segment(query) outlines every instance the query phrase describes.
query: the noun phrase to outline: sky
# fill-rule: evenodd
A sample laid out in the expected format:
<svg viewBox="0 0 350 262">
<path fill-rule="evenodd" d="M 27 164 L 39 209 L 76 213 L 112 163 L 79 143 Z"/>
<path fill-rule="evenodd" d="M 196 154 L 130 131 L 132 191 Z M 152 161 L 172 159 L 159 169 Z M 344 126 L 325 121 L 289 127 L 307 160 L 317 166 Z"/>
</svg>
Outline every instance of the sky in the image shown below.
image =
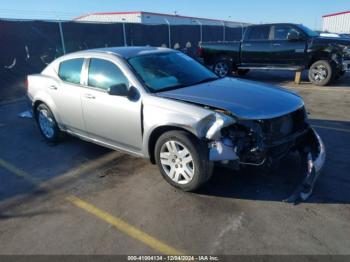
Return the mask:
<svg viewBox="0 0 350 262">
<path fill-rule="evenodd" d="M 338 12 L 350 10 L 350 1 L 348 0 L 250 0 L 187 0 L 77 0 L 1 0 L 0 13 L 0 18 L 31 19 L 56 19 L 69 20 L 80 15 L 95 12 L 145 11 L 174 14 L 175 12 L 179 15 L 218 19 L 252 23 L 288 22 L 297 23 L 301 23 L 313 29 L 320 29 L 322 25 L 322 15 Z"/>
</svg>

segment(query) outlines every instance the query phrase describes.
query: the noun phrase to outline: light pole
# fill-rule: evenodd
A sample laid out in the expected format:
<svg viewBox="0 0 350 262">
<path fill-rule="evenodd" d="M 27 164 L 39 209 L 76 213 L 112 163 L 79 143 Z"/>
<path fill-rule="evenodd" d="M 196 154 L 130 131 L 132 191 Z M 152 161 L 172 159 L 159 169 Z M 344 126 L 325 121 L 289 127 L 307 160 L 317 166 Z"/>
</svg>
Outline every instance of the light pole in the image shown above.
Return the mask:
<svg viewBox="0 0 350 262">
<path fill-rule="evenodd" d="M 125 21 L 127 19 L 123 18 L 122 17 L 123 24 L 122 22 L 123 31 L 124 45 L 125 46 L 127 46 L 126 34 Z"/>
<path fill-rule="evenodd" d="M 241 28 L 241 40 L 245 39 L 244 38 L 244 32 L 245 34 L 244 29 L 244 25 L 241 23 L 240 22 Z"/>
<path fill-rule="evenodd" d="M 171 46 L 171 26 L 168 20 L 166 19 L 164 19 L 168 26 L 168 36 L 169 48 L 173 48 Z"/>
<path fill-rule="evenodd" d="M 223 27 L 223 41 L 225 41 L 225 21 L 222 21 Z"/>
<path fill-rule="evenodd" d="M 61 19 L 58 16 L 56 12 L 55 14 L 56 18 L 58 21 L 59 30 L 61 41 L 61 43 L 63 54 L 66 54 L 66 50 L 64 36 L 63 32 L 62 23 Z"/>
<path fill-rule="evenodd" d="M 200 28 L 200 42 L 204 41 L 203 40 L 203 31 L 202 27 L 203 25 L 200 21 L 196 20 L 192 20 L 195 22 L 199 24 Z"/>
<path fill-rule="evenodd" d="M 63 54 L 66 54 L 66 50 L 63 31 L 62 24 L 62 22 L 60 21 L 58 21 L 60 35 L 62 48 Z"/>
</svg>

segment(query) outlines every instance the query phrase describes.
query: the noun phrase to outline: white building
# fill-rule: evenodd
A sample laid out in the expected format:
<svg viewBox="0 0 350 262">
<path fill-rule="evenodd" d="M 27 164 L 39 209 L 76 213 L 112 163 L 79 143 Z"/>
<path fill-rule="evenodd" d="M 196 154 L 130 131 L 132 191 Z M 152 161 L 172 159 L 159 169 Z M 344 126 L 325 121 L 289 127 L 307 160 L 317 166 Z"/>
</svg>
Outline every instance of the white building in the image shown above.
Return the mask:
<svg viewBox="0 0 350 262">
<path fill-rule="evenodd" d="M 245 23 L 204 18 L 192 17 L 176 15 L 165 14 L 137 11 L 139 12 L 116 12 L 94 13 L 89 14 L 78 17 L 73 20 L 76 21 L 90 22 L 109 23 L 114 23 L 118 22 L 125 23 L 137 23 L 153 25 L 158 24 L 183 25 L 202 25 L 223 26 L 234 27 L 248 25 Z"/>
<path fill-rule="evenodd" d="M 335 33 L 350 33 L 350 11 L 347 11 L 343 12 L 331 14 L 330 14 L 323 16 L 323 31 L 325 31 Z"/>
</svg>

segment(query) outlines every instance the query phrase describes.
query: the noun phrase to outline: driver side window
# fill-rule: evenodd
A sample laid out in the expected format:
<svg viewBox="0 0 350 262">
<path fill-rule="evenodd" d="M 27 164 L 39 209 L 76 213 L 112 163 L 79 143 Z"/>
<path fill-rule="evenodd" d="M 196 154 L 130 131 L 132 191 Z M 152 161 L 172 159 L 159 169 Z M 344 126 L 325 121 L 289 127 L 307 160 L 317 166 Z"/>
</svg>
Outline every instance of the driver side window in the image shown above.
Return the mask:
<svg viewBox="0 0 350 262">
<path fill-rule="evenodd" d="M 128 87 L 128 80 L 119 68 L 113 63 L 107 60 L 91 58 L 90 60 L 89 67 L 88 82 L 88 86 L 96 88 L 107 91 L 110 87 L 115 86 L 121 84 L 126 84 Z"/>
<path fill-rule="evenodd" d="M 300 32 L 294 28 L 290 26 L 286 25 L 276 25 L 274 28 L 274 40 L 288 40 L 288 34 L 293 31 L 297 33 L 298 34 L 300 34 Z"/>
</svg>

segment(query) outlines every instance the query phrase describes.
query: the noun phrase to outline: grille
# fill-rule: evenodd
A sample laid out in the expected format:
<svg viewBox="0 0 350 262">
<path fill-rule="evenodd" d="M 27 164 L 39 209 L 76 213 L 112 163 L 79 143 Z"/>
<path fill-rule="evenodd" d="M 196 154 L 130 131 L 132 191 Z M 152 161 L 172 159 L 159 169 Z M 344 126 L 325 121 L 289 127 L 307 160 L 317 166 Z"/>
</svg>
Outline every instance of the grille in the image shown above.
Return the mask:
<svg viewBox="0 0 350 262">
<path fill-rule="evenodd" d="M 233 125 L 222 130 L 222 133 L 231 138 L 237 147 L 236 151 L 239 157 L 241 162 L 254 164 L 258 164 L 267 159 L 278 159 L 284 157 L 296 143 L 296 138 L 295 134 L 301 134 L 308 126 L 305 110 L 303 107 L 293 112 L 276 118 L 265 120 L 242 120 L 237 124 Z"/>
<path fill-rule="evenodd" d="M 267 140 L 275 141 L 289 136 L 297 132 L 304 130 L 306 126 L 306 117 L 305 110 L 306 109 L 302 108 L 298 110 L 286 115 L 279 117 L 267 120 L 262 121 L 262 128 L 264 133 Z"/>
</svg>

